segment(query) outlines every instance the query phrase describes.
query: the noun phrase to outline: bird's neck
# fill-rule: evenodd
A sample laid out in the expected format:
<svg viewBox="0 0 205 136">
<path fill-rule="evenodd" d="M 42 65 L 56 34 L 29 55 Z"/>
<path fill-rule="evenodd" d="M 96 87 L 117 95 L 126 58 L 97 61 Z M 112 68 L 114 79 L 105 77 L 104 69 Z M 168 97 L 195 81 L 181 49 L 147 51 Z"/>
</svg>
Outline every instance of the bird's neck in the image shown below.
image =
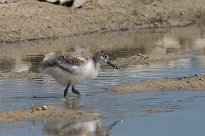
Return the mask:
<svg viewBox="0 0 205 136">
<path fill-rule="evenodd" d="M 100 65 L 99 60 L 98 62 L 98 58 L 97 60 L 94 56 L 92 57 L 93 61 L 94 64 L 96 69 L 99 69 Z"/>
</svg>

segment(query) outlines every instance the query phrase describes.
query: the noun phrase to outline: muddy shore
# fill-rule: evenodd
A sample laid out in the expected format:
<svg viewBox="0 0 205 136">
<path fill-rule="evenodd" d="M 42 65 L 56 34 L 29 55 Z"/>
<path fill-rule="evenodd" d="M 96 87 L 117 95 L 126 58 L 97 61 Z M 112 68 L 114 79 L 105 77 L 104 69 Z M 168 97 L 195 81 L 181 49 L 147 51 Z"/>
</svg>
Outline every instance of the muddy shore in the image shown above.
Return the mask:
<svg viewBox="0 0 205 136">
<path fill-rule="evenodd" d="M 196 1 L 188 0 L 168 0 L 164 1 L 158 0 L 108 0 L 88 0 L 88 2 L 80 8 L 73 9 L 65 6 L 61 6 L 45 2 L 41 2 L 37 0 L 0 0 L 0 43 L 16 42 L 28 40 L 46 39 L 86 34 L 97 32 L 117 30 L 135 29 L 155 27 L 161 27 L 184 26 L 197 23 L 199 24 L 204 23 L 205 17 L 205 0 L 194 0 Z"/>
<path fill-rule="evenodd" d="M 99 118 L 97 115 L 86 113 L 82 111 L 66 109 L 61 109 L 51 108 L 51 107 L 46 110 L 41 110 L 39 111 L 34 109 L 20 110 L 2 111 L 0 111 L 0 116 L 1 116 L 0 120 L 1 124 L 16 123 L 26 121 L 33 121 L 31 120 L 40 121 L 44 121 L 61 120 L 72 120 L 72 119 L 84 121 L 87 120 L 94 120 Z"/>
<path fill-rule="evenodd" d="M 143 91 L 167 91 L 178 90 L 182 90 L 189 91 L 187 90 L 194 91 L 205 91 L 205 75 L 200 75 L 202 76 L 194 75 L 196 76 L 184 77 L 174 79 L 156 80 L 144 81 L 136 83 L 132 83 L 120 86 L 115 86 L 117 87 L 112 88 L 112 91 L 119 92 L 126 92 Z"/>
</svg>

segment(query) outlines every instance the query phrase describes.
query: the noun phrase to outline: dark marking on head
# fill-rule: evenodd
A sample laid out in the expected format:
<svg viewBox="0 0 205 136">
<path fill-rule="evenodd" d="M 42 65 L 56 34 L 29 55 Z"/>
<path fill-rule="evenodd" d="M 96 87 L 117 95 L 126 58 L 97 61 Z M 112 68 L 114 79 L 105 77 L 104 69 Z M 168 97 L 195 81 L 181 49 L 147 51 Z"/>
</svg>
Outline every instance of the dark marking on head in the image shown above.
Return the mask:
<svg viewBox="0 0 205 136">
<path fill-rule="evenodd" d="M 108 57 L 107 53 L 106 55 L 104 51 L 96 51 L 94 55 L 93 54 L 93 58 L 94 62 L 98 63 L 103 62 L 107 62 L 109 57 Z"/>
</svg>

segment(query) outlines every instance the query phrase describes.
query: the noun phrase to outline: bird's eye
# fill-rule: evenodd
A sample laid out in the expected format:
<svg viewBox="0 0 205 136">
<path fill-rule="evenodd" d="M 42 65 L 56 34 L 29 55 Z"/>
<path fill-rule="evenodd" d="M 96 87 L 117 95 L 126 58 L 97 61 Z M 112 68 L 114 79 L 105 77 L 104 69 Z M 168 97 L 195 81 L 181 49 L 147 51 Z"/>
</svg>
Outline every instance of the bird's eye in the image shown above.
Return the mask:
<svg viewBox="0 0 205 136">
<path fill-rule="evenodd" d="M 104 58 L 107 59 L 108 59 L 108 55 L 105 55 Z"/>
</svg>

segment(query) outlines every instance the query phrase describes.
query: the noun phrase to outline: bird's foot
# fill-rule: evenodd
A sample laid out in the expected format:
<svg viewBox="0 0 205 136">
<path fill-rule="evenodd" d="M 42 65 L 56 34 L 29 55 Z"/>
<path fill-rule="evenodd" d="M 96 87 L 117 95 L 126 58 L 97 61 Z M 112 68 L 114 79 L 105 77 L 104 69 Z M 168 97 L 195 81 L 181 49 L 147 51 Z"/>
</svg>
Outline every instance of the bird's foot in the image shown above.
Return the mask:
<svg viewBox="0 0 205 136">
<path fill-rule="evenodd" d="M 81 95 L 81 93 L 73 87 L 72 86 L 72 91 L 74 94 Z"/>
</svg>

